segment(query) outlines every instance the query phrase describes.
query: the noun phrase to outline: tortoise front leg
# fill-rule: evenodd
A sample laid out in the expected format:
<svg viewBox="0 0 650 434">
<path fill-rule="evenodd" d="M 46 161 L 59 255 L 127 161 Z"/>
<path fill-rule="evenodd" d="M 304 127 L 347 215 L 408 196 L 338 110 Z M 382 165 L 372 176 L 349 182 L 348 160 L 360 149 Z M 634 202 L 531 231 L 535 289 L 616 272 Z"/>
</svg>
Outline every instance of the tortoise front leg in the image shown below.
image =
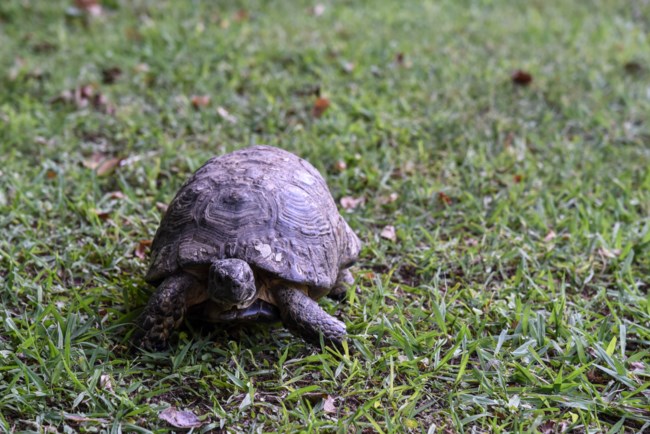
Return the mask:
<svg viewBox="0 0 650 434">
<path fill-rule="evenodd" d="M 283 323 L 289 330 L 311 343 L 318 345 L 320 341 L 320 336 L 322 335 L 325 343 L 340 347 L 346 336 L 346 328 L 345 324 L 327 313 L 320 307 L 318 303 L 296 288 L 282 287 L 274 290 L 274 296 L 277 302 L 280 313 Z"/>
<path fill-rule="evenodd" d="M 167 346 L 170 335 L 173 330 L 180 326 L 185 316 L 187 295 L 191 288 L 198 283 L 190 274 L 181 273 L 167 278 L 160 284 L 136 322 L 137 328 L 132 338 L 135 345 L 146 349 L 155 350 L 163 349 Z"/>
</svg>

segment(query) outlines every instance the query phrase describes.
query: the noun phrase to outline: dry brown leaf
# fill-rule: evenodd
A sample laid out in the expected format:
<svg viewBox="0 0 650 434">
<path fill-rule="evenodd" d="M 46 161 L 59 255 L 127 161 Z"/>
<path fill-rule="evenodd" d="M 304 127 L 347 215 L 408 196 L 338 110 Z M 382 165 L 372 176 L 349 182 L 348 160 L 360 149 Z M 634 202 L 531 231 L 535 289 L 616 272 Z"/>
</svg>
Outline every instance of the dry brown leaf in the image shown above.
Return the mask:
<svg viewBox="0 0 650 434">
<path fill-rule="evenodd" d="M 147 248 L 151 246 L 152 242 L 152 240 L 140 240 L 134 252 L 135 256 L 139 258 L 140 259 L 145 259 Z"/>
<path fill-rule="evenodd" d="M 206 95 L 193 95 L 191 98 L 191 103 L 194 108 L 198 110 L 209 105 L 210 101 L 210 96 Z"/>
<path fill-rule="evenodd" d="M 89 169 L 93 170 L 97 168 L 102 161 L 106 158 L 105 155 L 96 152 L 92 154 L 90 158 L 87 159 L 82 162 L 83 166 Z"/>
<path fill-rule="evenodd" d="M 110 212 L 101 210 L 99 209 L 93 209 L 94 214 L 102 221 L 106 221 L 110 216 Z"/>
<path fill-rule="evenodd" d="M 595 368 L 592 368 L 592 369 L 588 371 L 586 375 L 588 380 L 593 384 L 607 384 L 609 380 L 603 373 Z"/>
<path fill-rule="evenodd" d="M 174 407 L 169 407 L 163 411 L 159 414 L 159 418 L 165 421 L 171 425 L 177 428 L 181 428 L 185 429 L 192 428 L 196 428 L 201 427 L 202 423 L 197 416 L 193 413 L 189 411 L 182 411 L 178 410 Z"/>
<path fill-rule="evenodd" d="M 331 395 L 327 395 L 327 397 L 324 401 L 323 406 L 323 411 L 326 413 L 336 413 L 337 410 L 335 404 L 335 400 Z"/>
<path fill-rule="evenodd" d="M 113 106 L 108 101 L 106 96 L 96 91 L 94 86 L 86 84 L 78 87 L 72 90 L 65 90 L 58 96 L 50 100 L 51 103 L 59 103 L 72 104 L 79 108 L 85 108 L 90 106 L 99 111 L 109 114 L 113 114 L 115 110 Z"/>
<path fill-rule="evenodd" d="M 245 9 L 240 9 L 235 13 L 234 18 L 234 20 L 240 22 L 249 20 L 250 16 L 248 11 Z"/>
<path fill-rule="evenodd" d="M 395 227 L 391 225 L 386 225 L 382 230 L 380 234 L 381 238 L 387 239 L 391 241 L 396 241 L 397 239 Z"/>
<path fill-rule="evenodd" d="M 340 203 L 343 208 L 347 210 L 352 210 L 365 203 L 365 198 L 363 197 L 357 197 L 357 198 L 350 196 L 345 196 L 340 199 Z"/>
<path fill-rule="evenodd" d="M 312 111 L 312 116 L 317 117 L 315 118 L 320 118 L 330 106 L 330 101 L 326 98 L 321 97 L 316 99 L 313 106 Z"/>
<path fill-rule="evenodd" d="M 122 157 L 116 157 L 112 158 L 109 158 L 102 161 L 96 168 L 96 174 L 101 177 L 109 175 L 113 173 L 118 166 L 119 166 L 123 159 Z"/>
<path fill-rule="evenodd" d="M 115 67 L 104 68 L 101 73 L 102 75 L 102 82 L 105 84 L 112 84 L 116 82 L 118 78 L 122 75 L 122 71 L 120 67 L 114 66 Z"/>
<path fill-rule="evenodd" d="M 439 192 L 438 196 L 441 201 L 442 202 L 447 205 L 451 205 L 453 202 L 451 198 L 446 194 L 443 192 Z"/>
<path fill-rule="evenodd" d="M 511 79 L 514 84 L 522 86 L 526 86 L 530 85 L 533 80 L 533 76 L 528 72 L 521 70 L 517 70 L 511 75 Z"/>
</svg>

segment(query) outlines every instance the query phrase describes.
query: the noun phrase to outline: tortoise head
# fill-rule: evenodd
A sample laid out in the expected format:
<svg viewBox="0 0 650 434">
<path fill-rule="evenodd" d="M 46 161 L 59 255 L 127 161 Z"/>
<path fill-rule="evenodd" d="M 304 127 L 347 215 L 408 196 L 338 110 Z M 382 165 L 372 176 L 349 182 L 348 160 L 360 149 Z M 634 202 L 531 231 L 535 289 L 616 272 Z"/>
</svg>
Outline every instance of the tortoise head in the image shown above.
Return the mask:
<svg viewBox="0 0 650 434">
<path fill-rule="evenodd" d="M 248 263 L 242 260 L 233 258 L 231 259 L 218 259 L 213 261 L 210 267 L 208 279 L 208 292 L 212 300 L 222 305 L 229 307 L 245 308 L 253 302 L 257 296 L 257 288 L 255 283 L 254 274 Z"/>
</svg>

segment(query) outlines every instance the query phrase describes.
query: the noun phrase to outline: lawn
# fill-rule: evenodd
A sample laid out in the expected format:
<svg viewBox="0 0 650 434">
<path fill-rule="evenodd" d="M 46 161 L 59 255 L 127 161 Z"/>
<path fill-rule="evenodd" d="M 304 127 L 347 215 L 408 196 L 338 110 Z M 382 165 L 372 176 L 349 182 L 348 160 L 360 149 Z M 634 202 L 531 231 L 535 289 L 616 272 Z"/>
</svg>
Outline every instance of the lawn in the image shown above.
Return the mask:
<svg viewBox="0 0 650 434">
<path fill-rule="evenodd" d="M 72 0 L 2 0 L 0 12 L 0 432 L 169 432 L 184 421 L 168 421 L 176 410 L 199 432 L 628 433 L 650 430 L 650 6 L 644 0 L 560 1 L 472 0 L 410 1 L 240 1 L 104 0 L 100 14 L 74 8 Z M 166 353 L 129 352 L 128 338 L 134 321 L 153 289 L 144 282 L 149 246 L 166 205 L 187 177 L 208 158 L 252 144 L 278 145 L 310 161 L 324 174 L 342 213 L 364 243 L 354 282 L 343 304 L 324 299 L 321 306 L 347 324 L 351 339 L 344 352 L 312 347 L 280 327 L 228 328 L 186 323 Z"/>
</svg>

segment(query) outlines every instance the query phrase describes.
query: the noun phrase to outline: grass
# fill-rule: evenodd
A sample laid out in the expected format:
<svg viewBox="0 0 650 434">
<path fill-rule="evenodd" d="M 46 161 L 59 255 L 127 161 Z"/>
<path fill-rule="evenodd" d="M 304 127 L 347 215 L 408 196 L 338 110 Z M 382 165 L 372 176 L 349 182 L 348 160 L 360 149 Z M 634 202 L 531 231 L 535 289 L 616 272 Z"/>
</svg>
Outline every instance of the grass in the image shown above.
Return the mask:
<svg viewBox="0 0 650 434">
<path fill-rule="evenodd" d="M 175 429 L 157 415 L 170 406 L 196 414 L 203 424 L 193 432 L 426 432 L 469 433 L 640 432 L 650 427 L 650 122 L 650 9 L 647 1 L 554 1 L 326 2 L 319 16 L 310 2 L 105 1 L 102 17 L 75 16 L 66 1 L 6 0 L 0 3 L 0 314 L 0 431 L 13 432 L 167 432 Z M 209 157 L 257 142 L 280 146 L 307 158 L 325 174 L 336 201 L 348 196 L 366 201 L 343 214 L 365 243 L 354 286 L 343 305 L 323 300 L 326 309 L 345 321 L 352 336 L 348 354 L 310 347 L 281 328 L 215 329 L 188 323 L 169 352 L 130 354 L 126 344 L 131 322 L 147 299 L 145 242 L 153 237 L 162 211 L 186 177 Z M 516 86 L 509 76 L 518 68 L 532 73 L 530 86 Z M 322 117 L 312 116 L 317 94 L 331 101 Z M 396 241 L 379 236 L 386 224 L 396 227 Z M 193 108 L 194 95 L 209 95 L 208 105 Z"/>
</svg>

